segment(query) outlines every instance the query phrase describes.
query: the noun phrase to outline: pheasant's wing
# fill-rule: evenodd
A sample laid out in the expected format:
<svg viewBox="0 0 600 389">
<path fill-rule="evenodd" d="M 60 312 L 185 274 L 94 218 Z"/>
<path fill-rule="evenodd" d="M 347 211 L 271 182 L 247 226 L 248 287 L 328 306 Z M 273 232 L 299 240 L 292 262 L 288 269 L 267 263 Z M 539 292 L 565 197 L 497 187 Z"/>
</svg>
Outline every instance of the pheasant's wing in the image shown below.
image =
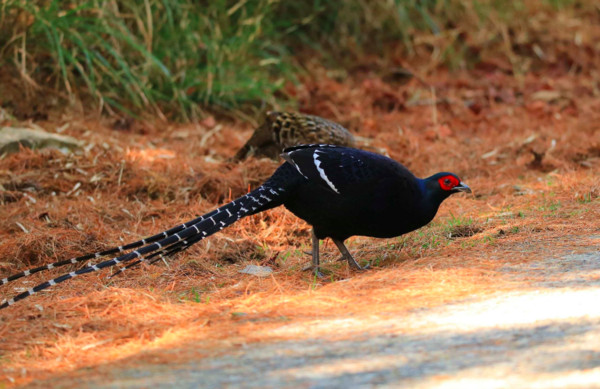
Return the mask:
<svg viewBox="0 0 600 389">
<path fill-rule="evenodd" d="M 282 157 L 293 166 L 305 178 L 338 194 L 343 194 L 355 185 L 368 185 L 386 178 L 400 175 L 409 178 L 415 177 L 405 167 L 393 160 L 381 155 L 362 150 L 330 145 L 302 145 L 285 149 Z"/>
</svg>

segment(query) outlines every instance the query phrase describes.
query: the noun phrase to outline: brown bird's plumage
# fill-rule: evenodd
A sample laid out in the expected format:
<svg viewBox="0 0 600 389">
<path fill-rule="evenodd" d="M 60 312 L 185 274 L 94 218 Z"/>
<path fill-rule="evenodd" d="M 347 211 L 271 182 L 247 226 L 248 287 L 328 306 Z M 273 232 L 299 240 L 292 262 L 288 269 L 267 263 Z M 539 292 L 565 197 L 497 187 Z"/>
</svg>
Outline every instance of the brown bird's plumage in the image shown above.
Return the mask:
<svg viewBox="0 0 600 389">
<path fill-rule="evenodd" d="M 283 112 L 268 112 L 263 124 L 256 129 L 252 136 L 247 142 L 236 154 L 233 159 L 239 160 L 252 155 L 269 157 L 277 160 L 283 149 L 302 144 L 331 144 L 351 147 L 355 145 L 354 137 L 348 130 L 338 123 L 316 116 L 299 113 Z"/>
</svg>

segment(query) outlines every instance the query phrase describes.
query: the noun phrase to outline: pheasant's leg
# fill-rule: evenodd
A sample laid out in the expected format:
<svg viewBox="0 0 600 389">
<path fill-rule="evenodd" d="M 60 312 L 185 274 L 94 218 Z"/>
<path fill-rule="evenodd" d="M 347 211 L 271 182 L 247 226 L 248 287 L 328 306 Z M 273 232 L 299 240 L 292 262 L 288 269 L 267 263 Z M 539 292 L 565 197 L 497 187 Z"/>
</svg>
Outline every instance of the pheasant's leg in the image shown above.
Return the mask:
<svg viewBox="0 0 600 389">
<path fill-rule="evenodd" d="M 342 255 L 348 262 L 351 267 L 353 267 L 358 270 L 365 270 L 369 268 L 369 267 L 368 263 L 365 267 L 360 266 L 350 253 L 342 241 L 335 239 L 332 238 L 332 241 L 335 243 Z"/>
<path fill-rule="evenodd" d="M 320 263 L 319 256 L 319 240 L 317 237 L 313 227 L 312 232 L 312 269 L 314 272 L 315 276 L 320 277 L 318 278 L 323 278 L 324 276 L 320 271 L 319 267 Z"/>
</svg>

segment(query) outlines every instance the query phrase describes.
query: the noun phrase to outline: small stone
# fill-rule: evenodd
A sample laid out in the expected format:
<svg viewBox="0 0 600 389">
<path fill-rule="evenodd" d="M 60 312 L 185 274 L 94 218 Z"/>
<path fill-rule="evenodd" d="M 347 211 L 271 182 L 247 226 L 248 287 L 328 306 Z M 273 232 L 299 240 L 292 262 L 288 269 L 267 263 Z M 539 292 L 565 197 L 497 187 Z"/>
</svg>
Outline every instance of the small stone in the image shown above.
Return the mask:
<svg viewBox="0 0 600 389">
<path fill-rule="evenodd" d="M 248 265 L 243 270 L 239 271 L 240 273 L 254 275 L 260 277 L 264 277 L 268 276 L 273 273 L 273 270 L 269 267 L 266 266 Z"/>
</svg>

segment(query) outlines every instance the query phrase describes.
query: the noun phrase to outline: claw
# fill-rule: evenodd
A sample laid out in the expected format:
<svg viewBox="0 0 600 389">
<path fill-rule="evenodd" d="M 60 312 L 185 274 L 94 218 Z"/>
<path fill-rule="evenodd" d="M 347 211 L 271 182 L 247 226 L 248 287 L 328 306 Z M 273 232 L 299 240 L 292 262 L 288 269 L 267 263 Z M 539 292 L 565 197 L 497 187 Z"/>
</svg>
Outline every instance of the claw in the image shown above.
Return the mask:
<svg viewBox="0 0 600 389">
<path fill-rule="evenodd" d="M 354 258 L 350 256 L 348 259 L 350 266 L 359 271 L 364 271 L 370 268 L 370 263 L 368 263 L 364 266 L 361 266 Z"/>
<path fill-rule="evenodd" d="M 312 271 L 319 279 L 325 278 L 325 275 L 321 272 L 319 267 L 317 267 L 315 268 L 312 264 L 308 264 L 301 269 L 304 271 Z"/>
<path fill-rule="evenodd" d="M 332 239 L 342 254 L 342 258 L 347 260 L 350 266 L 356 269 L 357 270 L 362 271 L 367 269 L 370 268 L 370 264 L 365 265 L 364 267 L 359 264 L 353 257 L 348 250 L 342 241 L 336 239 Z"/>
<path fill-rule="evenodd" d="M 317 278 L 322 279 L 326 278 L 325 277 L 325 275 L 321 272 L 319 268 L 315 268 L 317 269 L 314 269 L 314 274 Z"/>
</svg>

